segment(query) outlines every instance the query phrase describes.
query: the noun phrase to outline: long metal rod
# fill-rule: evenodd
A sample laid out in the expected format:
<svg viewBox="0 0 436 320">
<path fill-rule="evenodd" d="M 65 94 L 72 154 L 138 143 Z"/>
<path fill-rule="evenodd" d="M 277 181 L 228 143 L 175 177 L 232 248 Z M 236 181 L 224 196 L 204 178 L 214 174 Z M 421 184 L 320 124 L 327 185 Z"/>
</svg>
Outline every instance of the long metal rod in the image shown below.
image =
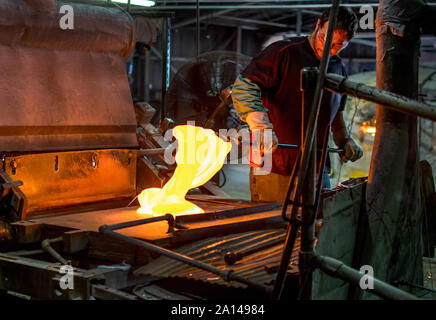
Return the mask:
<svg viewBox="0 0 436 320">
<path fill-rule="evenodd" d="M 324 9 L 332 6 L 329 4 L 301 4 L 279 5 L 260 5 L 254 4 L 252 5 L 202 5 L 200 9 L 207 10 L 219 10 L 223 9 L 242 10 L 265 10 L 288 9 Z M 158 6 L 147 8 L 148 11 L 169 10 L 195 10 L 196 7 L 193 1 L 193 5 L 187 5 L 173 6 L 175 5 Z M 377 7 L 380 5 L 377 3 L 366 3 L 363 2 L 359 3 L 345 3 L 341 6 L 352 8 L 359 8 L 368 5 L 372 7 Z M 428 6 L 436 6 L 436 2 L 427 3 Z"/>
<path fill-rule="evenodd" d="M 365 85 L 361 83 L 356 83 L 338 75 L 328 73 L 324 83 L 325 88 L 331 91 L 339 93 L 353 96 L 384 105 L 389 106 L 389 107 L 398 111 L 414 115 L 417 115 L 430 120 L 436 121 L 436 107 L 423 103 L 413 99 Z"/>
<path fill-rule="evenodd" d="M 146 249 L 148 250 L 167 257 L 172 259 L 177 260 L 190 265 L 194 267 L 208 271 L 219 276 L 226 281 L 236 281 L 244 284 L 252 288 L 260 291 L 264 293 L 267 293 L 267 288 L 262 285 L 244 278 L 234 273 L 233 269 L 227 269 L 223 270 L 202 262 L 194 259 L 188 256 L 177 253 L 156 245 L 130 237 L 120 234 L 111 230 L 106 226 L 101 226 L 99 229 L 100 233 L 126 242 Z"/>
<path fill-rule="evenodd" d="M 166 115 L 165 104 L 165 97 L 169 87 L 170 83 L 170 79 L 171 49 L 171 17 L 167 17 L 162 19 L 163 20 L 162 41 L 162 62 L 163 66 L 162 79 L 161 102 L 161 122 L 165 119 Z"/>
<path fill-rule="evenodd" d="M 369 276 L 362 273 L 346 265 L 342 262 L 333 258 L 324 256 L 315 255 L 314 262 L 320 269 L 331 276 L 353 283 L 359 286 L 362 279 Z M 374 287 L 369 291 L 385 299 L 398 300 L 419 300 L 417 297 L 375 278 L 372 278 Z"/>
<path fill-rule="evenodd" d="M 330 53 L 333 33 L 336 23 L 340 0 L 332 0 L 332 7 L 330 13 L 328 30 L 322 58 L 320 65 L 320 71 L 318 76 L 316 88 L 314 93 L 313 106 L 309 116 L 308 122 L 304 138 L 304 144 L 301 151 L 302 155 L 295 188 L 292 198 L 294 203 L 296 200 L 300 199 L 303 183 L 308 170 L 310 157 L 316 130 L 319 111 L 322 94 L 323 85 L 330 57 Z M 295 241 L 290 235 L 295 235 L 300 225 L 294 224 L 288 228 L 288 233 L 279 269 L 272 294 L 272 299 L 279 299 L 283 289 L 286 272 L 289 264 L 289 260 L 292 248 Z M 292 207 L 291 218 L 296 216 L 298 209 L 294 204 Z M 294 180 L 293 176 L 290 181 Z M 288 205 L 286 201 L 284 205 Z M 286 211 L 285 207 L 282 211 Z"/>
<path fill-rule="evenodd" d="M 197 58 L 199 56 L 201 51 L 200 46 L 201 24 L 200 26 L 200 7 L 199 0 L 196 0 L 196 52 L 195 54 Z"/>
<path fill-rule="evenodd" d="M 175 222 L 174 218 L 171 214 L 167 214 L 165 215 L 137 220 L 116 224 L 111 225 L 107 225 L 101 226 L 105 229 L 113 231 L 116 230 L 133 227 L 150 223 L 163 221 L 167 221 L 169 226 L 169 229 L 172 230 Z"/>
</svg>

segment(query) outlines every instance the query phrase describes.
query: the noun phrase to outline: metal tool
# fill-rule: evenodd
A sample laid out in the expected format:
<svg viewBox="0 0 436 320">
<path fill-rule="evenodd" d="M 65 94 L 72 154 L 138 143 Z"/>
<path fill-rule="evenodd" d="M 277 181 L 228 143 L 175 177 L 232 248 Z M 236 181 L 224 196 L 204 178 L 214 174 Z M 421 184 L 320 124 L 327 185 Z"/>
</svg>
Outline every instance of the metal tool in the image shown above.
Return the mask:
<svg viewBox="0 0 436 320">
<path fill-rule="evenodd" d="M 291 144 L 282 144 L 280 143 L 276 146 L 279 148 L 291 148 L 296 149 L 300 148 L 300 146 Z M 328 152 L 336 153 L 340 153 L 344 152 L 344 149 L 340 148 L 328 148 Z"/>
</svg>

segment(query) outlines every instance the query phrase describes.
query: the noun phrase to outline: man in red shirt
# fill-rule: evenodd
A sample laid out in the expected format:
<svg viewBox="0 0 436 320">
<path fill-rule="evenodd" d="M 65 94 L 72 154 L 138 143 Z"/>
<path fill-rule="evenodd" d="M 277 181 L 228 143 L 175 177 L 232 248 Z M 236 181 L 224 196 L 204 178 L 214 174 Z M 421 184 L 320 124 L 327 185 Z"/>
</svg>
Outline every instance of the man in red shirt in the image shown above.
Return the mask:
<svg viewBox="0 0 436 320">
<path fill-rule="evenodd" d="M 272 165 L 270 174 L 254 175 L 253 168 L 250 172 L 250 188 L 253 201 L 283 201 L 287 190 L 290 176 L 298 155 L 298 150 L 280 148 L 276 149 L 277 143 L 301 145 L 302 95 L 300 89 L 300 70 L 306 67 L 318 67 L 321 60 L 328 27 L 328 20 L 330 9 L 327 9 L 318 20 L 314 31 L 309 37 L 295 37 L 285 41 L 279 41 L 270 45 L 251 61 L 247 67 L 237 78 L 232 87 L 232 97 L 234 106 L 241 120 L 247 123 L 251 130 L 273 129 L 273 141 L 261 146 L 266 154 L 274 152 L 272 156 Z M 363 156 L 362 149 L 350 136 L 346 129 L 342 113 L 347 97 L 324 90 L 319 117 L 317 142 L 322 142 L 322 133 L 330 124 L 335 144 L 340 148 L 344 148 L 344 152 L 341 156 L 342 161 L 355 161 Z M 328 72 L 347 76 L 344 67 L 337 54 L 348 45 L 357 28 L 357 18 L 353 11 L 344 7 L 340 7 L 337 22 L 332 41 L 331 55 Z M 324 173 L 324 187 L 329 187 L 328 175 Z"/>
</svg>

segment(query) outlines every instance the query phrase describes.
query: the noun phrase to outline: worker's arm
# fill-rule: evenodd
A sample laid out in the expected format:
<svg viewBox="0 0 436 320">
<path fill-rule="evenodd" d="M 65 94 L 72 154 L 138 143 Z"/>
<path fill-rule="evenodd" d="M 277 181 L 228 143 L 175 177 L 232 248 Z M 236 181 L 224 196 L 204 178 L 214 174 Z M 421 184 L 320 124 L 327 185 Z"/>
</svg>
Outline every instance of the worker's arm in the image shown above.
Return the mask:
<svg viewBox="0 0 436 320">
<path fill-rule="evenodd" d="M 339 148 L 343 148 L 344 152 L 340 154 L 340 157 L 343 162 L 351 161 L 353 162 L 359 159 L 363 156 L 363 151 L 361 147 L 352 139 L 348 132 L 346 128 L 345 122 L 343 118 L 343 111 L 338 111 L 332 123 L 332 127 L 333 139 L 335 143 Z"/>
<path fill-rule="evenodd" d="M 273 130 L 273 126 L 269 119 L 268 110 L 263 107 L 263 103 L 261 97 L 261 90 L 257 84 L 250 80 L 239 75 L 232 87 L 232 98 L 235 109 L 240 119 L 248 124 L 250 129 L 254 134 L 260 138 L 260 147 L 263 152 L 273 152 L 276 148 L 278 143 L 277 138 Z M 264 141 L 263 129 L 272 129 L 272 141 Z"/>
<path fill-rule="evenodd" d="M 267 110 L 263 107 L 263 103 L 261 97 L 261 90 L 258 85 L 249 79 L 238 75 L 237 79 L 232 86 L 232 96 L 233 104 L 238 115 L 242 121 L 247 122 L 247 115 L 252 112 L 256 111 L 265 112 L 266 114 Z"/>
</svg>

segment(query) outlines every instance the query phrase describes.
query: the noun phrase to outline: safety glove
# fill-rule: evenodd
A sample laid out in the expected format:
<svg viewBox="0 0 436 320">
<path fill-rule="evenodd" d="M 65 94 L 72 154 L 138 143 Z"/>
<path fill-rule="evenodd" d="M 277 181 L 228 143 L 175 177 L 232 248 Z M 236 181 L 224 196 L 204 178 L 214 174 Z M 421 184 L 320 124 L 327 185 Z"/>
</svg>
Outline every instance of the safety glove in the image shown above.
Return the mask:
<svg viewBox="0 0 436 320">
<path fill-rule="evenodd" d="M 345 151 L 339 153 L 340 159 L 345 163 L 349 161 L 353 162 L 359 159 L 363 156 L 363 150 L 360 145 L 357 144 L 348 134 L 344 125 L 334 132 L 333 133 L 333 139 L 336 145 Z"/>
<path fill-rule="evenodd" d="M 254 167 L 262 167 L 262 157 L 275 151 L 278 144 L 278 140 L 276 135 L 273 130 L 273 126 L 270 121 L 267 113 L 263 111 L 255 111 L 248 113 L 246 121 L 249 126 L 251 133 L 250 163 Z"/>
<path fill-rule="evenodd" d="M 340 157 L 343 162 L 351 161 L 353 162 L 363 157 L 363 150 L 360 145 L 359 145 L 351 138 L 349 138 L 343 148 L 344 148 L 344 152 L 340 153 Z"/>
</svg>

